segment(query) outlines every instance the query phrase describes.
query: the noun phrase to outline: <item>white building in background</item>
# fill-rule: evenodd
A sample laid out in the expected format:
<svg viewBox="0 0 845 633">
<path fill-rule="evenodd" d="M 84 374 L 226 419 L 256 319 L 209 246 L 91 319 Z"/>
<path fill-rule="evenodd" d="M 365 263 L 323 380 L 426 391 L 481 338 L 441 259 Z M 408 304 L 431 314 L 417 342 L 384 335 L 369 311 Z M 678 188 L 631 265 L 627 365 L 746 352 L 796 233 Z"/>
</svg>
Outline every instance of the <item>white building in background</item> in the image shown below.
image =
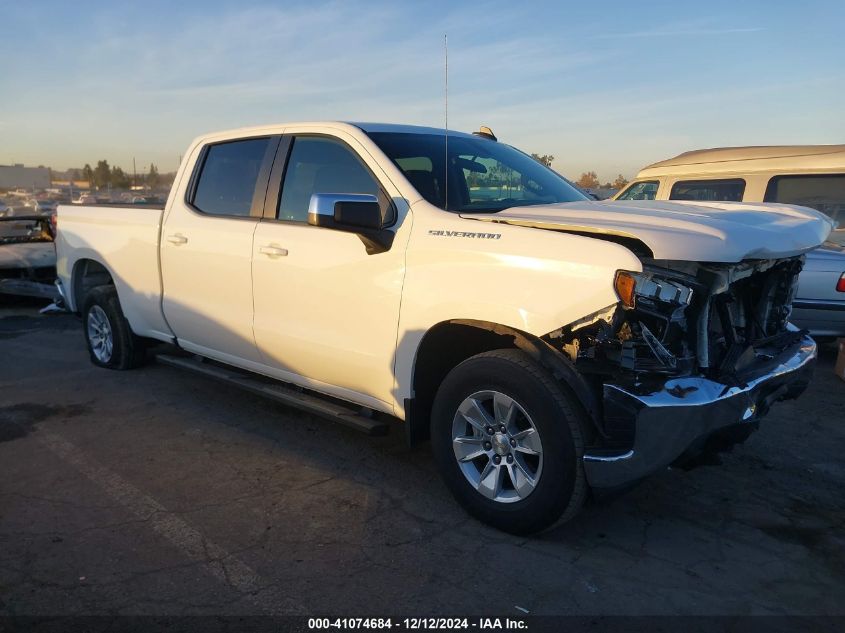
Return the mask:
<svg viewBox="0 0 845 633">
<path fill-rule="evenodd" d="M 26 167 L 20 164 L 10 166 L 0 165 L 0 189 L 13 189 L 17 188 L 34 189 L 45 189 L 51 186 L 50 170 L 45 167 Z"/>
</svg>

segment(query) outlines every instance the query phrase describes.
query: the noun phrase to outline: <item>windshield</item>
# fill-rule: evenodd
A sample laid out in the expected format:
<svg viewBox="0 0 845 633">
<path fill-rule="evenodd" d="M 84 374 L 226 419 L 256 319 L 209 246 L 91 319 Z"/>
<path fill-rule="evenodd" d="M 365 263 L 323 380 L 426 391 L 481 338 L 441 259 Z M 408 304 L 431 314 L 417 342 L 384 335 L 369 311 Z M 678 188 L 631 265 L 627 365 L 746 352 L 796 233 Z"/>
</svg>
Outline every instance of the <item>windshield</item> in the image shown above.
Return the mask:
<svg viewBox="0 0 845 633">
<path fill-rule="evenodd" d="M 495 212 L 512 207 L 589 200 L 561 176 L 520 151 L 502 143 L 482 138 L 458 136 L 448 138 L 448 178 L 444 169 L 446 145 L 445 135 L 408 133 L 376 132 L 368 134 L 380 148 L 401 170 L 418 192 L 431 204 L 453 212 Z M 448 206 L 443 199 L 448 182 Z"/>
</svg>

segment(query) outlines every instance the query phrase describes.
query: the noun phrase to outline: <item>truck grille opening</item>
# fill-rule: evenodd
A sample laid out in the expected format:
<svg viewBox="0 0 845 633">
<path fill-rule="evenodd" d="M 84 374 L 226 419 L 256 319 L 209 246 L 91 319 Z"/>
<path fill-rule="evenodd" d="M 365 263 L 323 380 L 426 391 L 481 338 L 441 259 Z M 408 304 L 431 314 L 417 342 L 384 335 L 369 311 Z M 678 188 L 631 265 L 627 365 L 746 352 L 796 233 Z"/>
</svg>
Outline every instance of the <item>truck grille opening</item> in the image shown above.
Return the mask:
<svg viewBox="0 0 845 633">
<path fill-rule="evenodd" d="M 742 386 L 771 361 L 803 338 L 803 334 L 788 324 L 797 278 L 803 265 L 803 256 L 789 259 L 747 261 L 736 264 L 644 261 L 644 273 L 648 281 L 664 288 L 683 286 L 691 291 L 676 300 L 671 292 L 653 292 L 648 289 L 636 298 L 633 308 L 625 308 L 621 303 L 597 312 L 547 335 L 545 340 L 570 358 L 586 381 L 600 412 L 599 433 L 589 447 L 593 454 L 622 454 L 633 446 L 635 428 L 631 425 L 632 411 L 615 408 L 604 400 L 604 384 L 624 384 L 634 392 L 648 394 L 662 390 L 673 378 L 694 377 L 706 378 L 726 386 Z"/>
<path fill-rule="evenodd" d="M 803 256 L 780 260 L 755 260 L 734 264 L 704 264 L 645 260 L 644 273 L 650 274 L 650 285 L 684 287 L 692 291 L 681 300 L 672 299 L 673 293 L 650 293 L 646 296 L 638 295 L 633 310 L 618 306 L 551 333 L 547 338 L 551 343 L 569 355 L 584 373 L 608 376 L 623 371 L 641 374 L 676 375 L 697 374 L 730 382 L 761 357 L 769 357 L 793 343 L 801 335 L 787 327 L 797 277 L 803 265 Z"/>
<path fill-rule="evenodd" d="M 699 313 L 697 354 L 699 367 L 704 374 L 724 380 L 737 377 L 761 356 L 770 356 L 793 343 L 801 335 L 787 327 L 798 274 L 803 266 L 803 259 L 795 259 L 756 264 L 765 270 L 755 270 L 753 264 L 726 270 L 718 269 L 705 276 L 719 284 L 728 281 L 727 287 L 707 297 L 698 308 L 707 312 Z"/>
</svg>

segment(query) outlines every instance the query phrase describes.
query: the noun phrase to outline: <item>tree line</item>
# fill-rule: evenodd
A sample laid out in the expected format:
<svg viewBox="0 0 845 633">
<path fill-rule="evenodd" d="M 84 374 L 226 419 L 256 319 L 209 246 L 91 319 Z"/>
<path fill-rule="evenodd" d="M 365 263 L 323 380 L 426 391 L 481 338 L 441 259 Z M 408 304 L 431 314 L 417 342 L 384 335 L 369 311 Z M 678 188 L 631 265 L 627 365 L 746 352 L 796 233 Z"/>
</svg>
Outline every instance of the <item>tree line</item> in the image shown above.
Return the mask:
<svg viewBox="0 0 845 633">
<path fill-rule="evenodd" d="M 72 181 L 88 181 L 89 186 L 99 189 L 108 188 L 127 189 L 133 186 L 146 186 L 152 189 L 156 189 L 172 182 L 174 174 L 161 174 L 155 164 L 151 163 L 148 169 L 144 169 L 143 173 L 133 175 L 116 166 L 110 166 L 107 160 L 99 160 L 94 168 L 87 162 L 82 169 L 72 169 L 68 171 L 68 178 Z"/>
<path fill-rule="evenodd" d="M 597 189 L 601 188 L 608 189 L 620 189 L 630 182 L 621 174 L 612 182 L 601 183 L 595 171 L 583 172 L 575 184 L 584 189 Z M 550 168 L 555 157 L 552 155 L 543 155 L 532 153 L 531 155 L 535 160 Z"/>
<path fill-rule="evenodd" d="M 608 182 L 601 184 L 597 176 L 596 172 L 592 171 L 582 173 L 580 177 L 576 182 L 578 186 L 584 189 L 595 189 L 599 188 L 608 189 L 621 189 L 630 182 L 620 173 L 613 182 Z"/>
</svg>

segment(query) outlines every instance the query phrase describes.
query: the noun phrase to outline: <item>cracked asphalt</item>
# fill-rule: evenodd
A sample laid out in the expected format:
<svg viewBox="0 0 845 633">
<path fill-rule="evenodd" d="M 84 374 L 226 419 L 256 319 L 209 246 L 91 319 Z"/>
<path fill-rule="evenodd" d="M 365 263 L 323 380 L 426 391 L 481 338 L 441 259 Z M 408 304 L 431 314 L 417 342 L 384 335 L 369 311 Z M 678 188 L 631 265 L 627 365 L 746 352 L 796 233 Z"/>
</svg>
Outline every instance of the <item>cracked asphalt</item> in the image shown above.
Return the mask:
<svg viewBox="0 0 845 633">
<path fill-rule="evenodd" d="M 371 438 L 215 382 L 155 364 L 130 372 L 101 371 L 88 363 L 79 322 L 69 315 L 40 316 L 30 304 L 0 310 L 0 615 L 172 615 L 323 614 L 351 615 L 514 614 L 748 614 L 845 615 L 845 383 L 833 376 L 833 349 L 825 349 L 811 389 L 797 402 L 782 403 L 763 421 L 761 431 L 716 463 L 691 470 L 666 469 L 624 496 L 590 506 L 578 519 L 538 538 L 516 538 L 485 527 L 464 515 L 439 480 L 427 447 L 408 451 L 400 426 L 383 438 Z"/>
</svg>

